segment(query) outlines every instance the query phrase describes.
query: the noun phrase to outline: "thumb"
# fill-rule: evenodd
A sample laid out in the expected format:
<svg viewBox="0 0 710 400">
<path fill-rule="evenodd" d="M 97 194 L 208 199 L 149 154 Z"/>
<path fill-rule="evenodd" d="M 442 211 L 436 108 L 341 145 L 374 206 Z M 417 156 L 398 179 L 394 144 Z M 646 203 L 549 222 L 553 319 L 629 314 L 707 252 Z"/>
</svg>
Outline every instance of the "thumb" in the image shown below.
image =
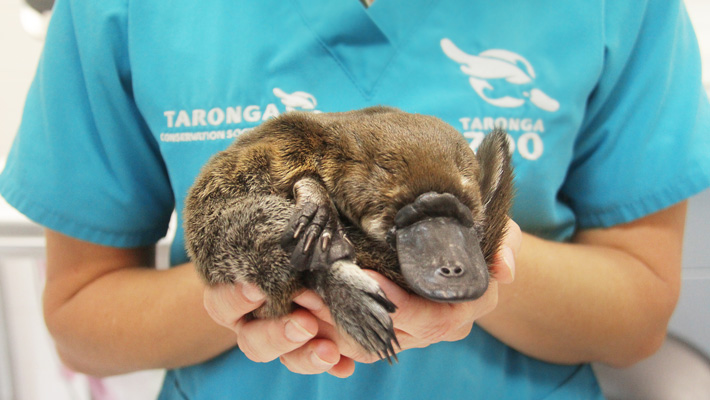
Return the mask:
<svg viewBox="0 0 710 400">
<path fill-rule="evenodd" d="M 237 283 L 233 284 L 222 284 L 206 287 L 204 292 L 203 301 L 205 309 L 212 319 L 220 325 L 233 329 L 235 329 L 242 318 L 247 314 L 255 310 L 261 306 L 265 299 L 265 295 L 256 286 L 246 283 Z"/>
<path fill-rule="evenodd" d="M 500 249 L 492 266 L 491 266 L 493 275 L 498 283 L 508 284 L 514 281 L 516 270 L 516 259 L 522 243 L 522 233 L 519 226 L 512 219 L 508 219 L 506 227 L 506 233 Z"/>
</svg>

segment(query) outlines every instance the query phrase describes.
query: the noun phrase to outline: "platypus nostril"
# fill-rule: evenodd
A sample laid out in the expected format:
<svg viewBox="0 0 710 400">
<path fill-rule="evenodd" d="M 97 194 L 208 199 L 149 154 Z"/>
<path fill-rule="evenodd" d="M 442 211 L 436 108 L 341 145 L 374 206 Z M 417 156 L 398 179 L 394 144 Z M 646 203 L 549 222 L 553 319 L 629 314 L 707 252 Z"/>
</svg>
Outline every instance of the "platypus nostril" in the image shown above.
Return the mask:
<svg viewBox="0 0 710 400">
<path fill-rule="evenodd" d="M 462 275 L 463 275 L 464 271 L 461 267 L 457 266 L 453 268 L 447 267 L 441 267 L 437 269 L 436 273 L 442 276 L 447 277 L 458 277 Z"/>
</svg>

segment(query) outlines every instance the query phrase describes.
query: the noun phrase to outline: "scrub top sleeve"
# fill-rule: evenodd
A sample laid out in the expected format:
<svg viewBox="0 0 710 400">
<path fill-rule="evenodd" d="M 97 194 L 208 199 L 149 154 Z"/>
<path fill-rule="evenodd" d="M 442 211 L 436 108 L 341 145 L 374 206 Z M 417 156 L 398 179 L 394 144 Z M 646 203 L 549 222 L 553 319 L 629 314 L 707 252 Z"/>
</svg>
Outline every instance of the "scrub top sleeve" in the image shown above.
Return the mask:
<svg viewBox="0 0 710 400">
<path fill-rule="evenodd" d="M 606 227 L 631 221 L 670 206 L 697 193 L 710 185 L 710 106 L 702 85 L 698 45 L 688 16 L 682 2 L 677 0 L 650 0 L 635 2 L 607 2 L 605 20 L 605 62 L 596 88 L 590 97 L 584 123 L 575 146 L 574 158 L 559 197 L 571 206 L 576 215 L 578 228 Z"/>
<path fill-rule="evenodd" d="M 110 0 L 98 2 L 78 0 L 60 0 L 56 3 L 37 73 L 27 98 L 21 125 L 0 180 L 0 192 L 7 201 L 31 219 L 49 228 L 79 239 L 114 247 L 134 247 L 153 244 L 165 234 L 174 204 L 172 191 L 158 145 L 136 107 L 132 94 L 129 50 L 127 46 L 127 13 L 125 1 Z"/>
</svg>

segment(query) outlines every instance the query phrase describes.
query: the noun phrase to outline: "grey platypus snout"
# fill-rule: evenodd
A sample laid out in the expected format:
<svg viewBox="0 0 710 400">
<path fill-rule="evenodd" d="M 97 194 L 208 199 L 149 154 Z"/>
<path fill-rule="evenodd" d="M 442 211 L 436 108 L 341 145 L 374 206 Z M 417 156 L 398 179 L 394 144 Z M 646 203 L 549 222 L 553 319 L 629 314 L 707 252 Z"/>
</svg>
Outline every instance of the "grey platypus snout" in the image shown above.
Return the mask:
<svg viewBox="0 0 710 400">
<path fill-rule="evenodd" d="M 406 282 L 415 293 L 432 300 L 446 302 L 456 302 L 473 300 L 483 295 L 488 286 L 489 278 L 488 268 L 480 247 L 480 238 L 474 229 L 471 211 L 451 194 L 425 193 L 413 203 L 402 208 L 395 217 L 397 254 L 402 274 Z"/>
</svg>

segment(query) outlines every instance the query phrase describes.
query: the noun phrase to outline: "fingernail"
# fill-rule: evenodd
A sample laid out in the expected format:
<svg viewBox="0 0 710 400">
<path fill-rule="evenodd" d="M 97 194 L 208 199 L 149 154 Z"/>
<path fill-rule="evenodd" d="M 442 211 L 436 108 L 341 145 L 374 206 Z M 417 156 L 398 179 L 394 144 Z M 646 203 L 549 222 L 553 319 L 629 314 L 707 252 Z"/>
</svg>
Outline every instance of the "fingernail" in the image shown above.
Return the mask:
<svg viewBox="0 0 710 400">
<path fill-rule="evenodd" d="M 242 285 L 242 294 L 250 301 L 254 303 L 261 301 L 265 299 L 265 295 L 255 286 L 251 284 L 246 283 Z"/>
<path fill-rule="evenodd" d="M 329 369 L 335 365 L 335 363 L 331 363 L 327 362 L 319 357 L 315 351 L 313 351 L 311 355 L 311 361 L 314 366 L 320 369 Z"/>
<path fill-rule="evenodd" d="M 294 301 L 303 307 L 309 310 L 314 311 L 319 311 L 323 308 L 324 304 L 322 300 L 314 293 L 310 292 L 306 292 L 294 298 Z"/>
<path fill-rule="evenodd" d="M 289 320 L 285 326 L 285 336 L 291 341 L 297 343 L 303 342 L 313 337 L 315 335 L 309 332 L 294 320 Z"/>
<path fill-rule="evenodd" d="M 515 275 L 515 257 L 513 252 L 511 248 L 505 246 L 502 250 L 503 259 L 510 272 L 512 278 L 514 279 Z"/>
</svg>

